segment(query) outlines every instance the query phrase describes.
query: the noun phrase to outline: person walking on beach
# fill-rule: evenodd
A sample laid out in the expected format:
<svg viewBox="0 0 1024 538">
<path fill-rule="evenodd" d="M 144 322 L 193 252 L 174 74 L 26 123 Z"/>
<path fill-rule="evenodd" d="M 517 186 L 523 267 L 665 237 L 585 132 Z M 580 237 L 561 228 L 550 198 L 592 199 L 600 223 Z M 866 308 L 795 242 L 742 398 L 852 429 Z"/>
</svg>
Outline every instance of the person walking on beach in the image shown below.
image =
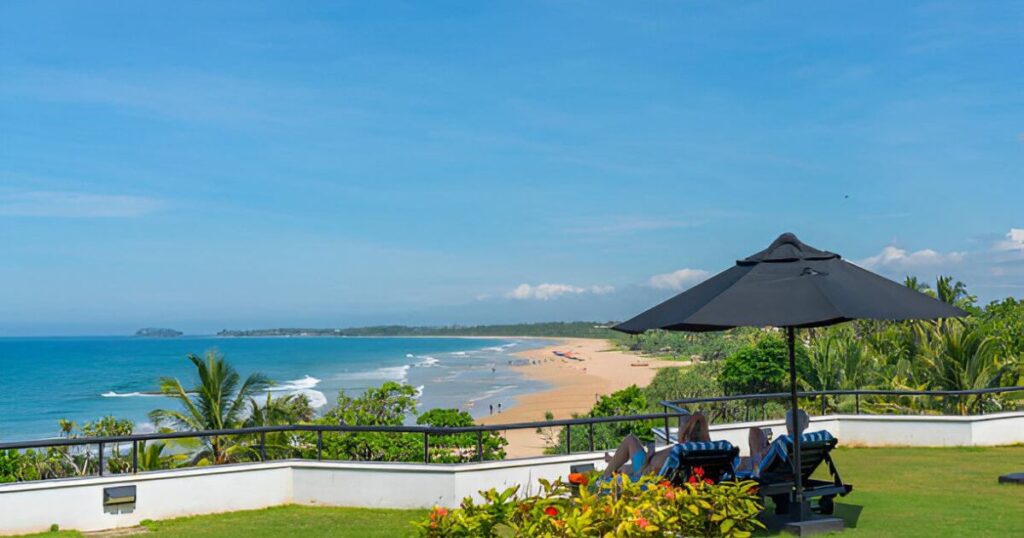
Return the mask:
<svg viewBox="0 0 1024 538">
<path fill-rule="evenodd" d="M 498 412 L 500 415 L 501 411 L 501 404 L 499 401 L 498 406 Z"/>
<path fill-rule="evenodd" d="M 491 404 L 489 406 L 489 412 L 492 416 L 494 412 L 494 406 L 495 405 Z"/>
</svg>

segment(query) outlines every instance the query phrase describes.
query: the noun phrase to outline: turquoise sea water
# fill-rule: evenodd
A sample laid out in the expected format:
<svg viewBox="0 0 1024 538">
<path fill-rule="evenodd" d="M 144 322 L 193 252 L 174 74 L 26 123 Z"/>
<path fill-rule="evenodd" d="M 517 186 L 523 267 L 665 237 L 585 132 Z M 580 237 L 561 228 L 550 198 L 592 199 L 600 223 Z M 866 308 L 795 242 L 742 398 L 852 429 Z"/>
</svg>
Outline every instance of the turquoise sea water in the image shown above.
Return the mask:
<svg viewBox="0 0 1024 538">
<path fill-rule="evenodd" d="M 515 351 L 546 344 L 538 341 L 506 339 L 413 338 L 245 338 L 189 337 L 170 339 L 149 339 L 129 337 L 71 337 L 63 338 L 0 338 L 0 440 L 9 441 L 56 436 L 58 419 L 67 418 L 79 423 L 109 415 L 135 420 L 139 432 L 151 428 L 146 415 L 151 409 L 175 405 L 170 399 L 144 393 L 157 390 L 160 376 L 178 377 L 187 388 L 195 383 L 194 369 L 184 356 L 214 348 L 221 351 L 243 376 L 259 371 L 274 379 L 273 394 L 305 393 L 321 412 L 333 405 L 339 389 L 357 392 L 393 379 L 421 388 L 420 408 L 447 407 L 463 408 L 476 416 L 487 415 L 490 405 L 512 406 L 516 395 L 545 388 L 543 384 L 527 380 L 510 368 Z"/>
</svg>

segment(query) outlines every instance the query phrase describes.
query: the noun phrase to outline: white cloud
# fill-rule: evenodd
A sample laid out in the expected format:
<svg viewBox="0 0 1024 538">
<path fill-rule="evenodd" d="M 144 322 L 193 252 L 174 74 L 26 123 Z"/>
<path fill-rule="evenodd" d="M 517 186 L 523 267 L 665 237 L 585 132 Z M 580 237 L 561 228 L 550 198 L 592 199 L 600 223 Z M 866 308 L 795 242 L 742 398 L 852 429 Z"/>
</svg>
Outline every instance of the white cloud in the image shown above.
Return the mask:
<svg viewBox="0 0 1024 538">
<path fill-rule="evenodd" d="M 1011 228 L 1009 232 L 1004 236 L 1007 238 L 998 242 L 994 245 L 994 250 L 1003 252 L 1010 251 L 1024 251 L 1024 229 L 1020 228 Z"/>
<path fill-rule="evenodd" d="M 706 271 L 697 269 L 684 268 L 673 272 L 655 275 L 648 280 L 648 285 L 655 288 L 660 289 L 682 290 L 690 287 L 707 278 L 710 274 Z"/>
<path fill-rule="evenodd" d="M 924 249 L 912 252 L 893 246 L 885 246 L 879 254 L 857 261 L 858 265 L 868 269 L 886 269 L 899 270 L 915 268 L 941 266 L 963 262 L 965 256 L 965 252 L 952 252 L 944 254 L 931 249 Z"/>
<path fill-rule="evenodd" d="M 0 216 L 45 217 L 84 218 L 115 217 L 136 217 L 150 213 L 160 208 L 161 202 L 153 198 L 125 195 L 112 195 L 50 191 L 33 191 L 16 193 L 0 194 Z"/>
<path fill-rule="evenodd" d="M 536 300 L 547 300 L 556 298 L 563 295 L 579 295 L 589 293 L 599 295 L 603 295 L 613 292 L 615 288 L 613 286 L 601 285 L 597 285 L 587 288 L 565 284 L 549 283 L 539 284 L 535 286 L 523 283 L 507 293 L 506 297 L 519 300 L 535 299 Z"/>
</svg>

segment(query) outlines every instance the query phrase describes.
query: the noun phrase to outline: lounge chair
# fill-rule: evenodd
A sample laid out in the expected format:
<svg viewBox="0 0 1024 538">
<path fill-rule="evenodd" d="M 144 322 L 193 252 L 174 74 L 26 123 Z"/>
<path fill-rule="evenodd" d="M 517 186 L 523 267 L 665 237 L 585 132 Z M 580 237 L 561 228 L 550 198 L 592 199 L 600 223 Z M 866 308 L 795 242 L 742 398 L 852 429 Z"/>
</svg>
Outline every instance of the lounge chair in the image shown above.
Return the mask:
<svg viewBox="0 0 1024 538">
<path fill-rule="evenodd" d="M 803 484 L 805 500 L 818 499 L 818 510 L 823 514 L 832 514 L 834 510 L 834 500 L 836 496 L 844 496 L 852 491 L 853 485 L 844 484 L 830 456 L 830 452 L 836 445 L 838 441 L 827 431 L 803 433 L 801 440 L 801 479 Z M 776 508 L 776 514 L 788 513 L 795 481 L 790 460 L 793 450 L 793 443 L 790 435 L 783 435 L 773 442 L 764 456 L 754 469 L 736 472 L 738 479 L 753 479 L 759 482 L 761 496 L 773 498 Z M 832 481 L 812 479 L 811 476 L 824 461 L 827 465 Z"/>
<path fill-rule="evenodd" d="M 677 444 L 671 448 L 668 456 L 659 473 L 664 478 L 677 485 L 681 485 L 689 480 L 693 473 L 694 468 L 699 467 L 703 469 L 703 477 L 716 482 L 733 478 L 735 474 L 734 468 L 738 458 L 739 449 L 727 441 L 694 441 Z"/>
</svg>

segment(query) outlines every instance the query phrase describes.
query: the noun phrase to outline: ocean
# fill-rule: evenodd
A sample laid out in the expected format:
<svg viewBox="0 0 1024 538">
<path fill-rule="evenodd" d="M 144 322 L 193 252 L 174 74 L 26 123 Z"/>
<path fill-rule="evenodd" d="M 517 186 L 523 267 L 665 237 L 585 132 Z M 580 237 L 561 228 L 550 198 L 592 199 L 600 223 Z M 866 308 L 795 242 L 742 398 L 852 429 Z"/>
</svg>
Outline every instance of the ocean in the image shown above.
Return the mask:
<svg viewBox="0 0 1024 538">
<path fill-rule="evenodd" d="M 305 393 L 320 413 L 333 406 L 339 390 L 354 394 L 389 380 L 404 382 L 420 389 L 420 410 L 444 406 L 463 409 L 478 417 L 489 413 L 489 405 L 513 406 L 517 395 L 547 388 L 542 382 L 527 380 L 509 366 L 518 360 L 512 352 L 550 344 L 542 341 L 519 339 L 409 338 L 342 338 L 338 337 L 248 338 L 186 337 L 165 339 L 128 337 L 60 337 L 52 338 L 0 338 L 0 440 L 9 441 L 54 437 L 58 434 L 58 419 L 66 418 L 81 424 L 107 415 L 134 420 L 137 433 L 153 430 L 146 415 L 151 409 L 177 406 L 171 399 L 146 393 L 158 390 L 159 377 L 178 377 L 187 388 L 196 382 L 194 369 L 185 355 L 217 348 L 243 376 L 259 371 L 274 380 L 273 395 Z"/>
</svg>

